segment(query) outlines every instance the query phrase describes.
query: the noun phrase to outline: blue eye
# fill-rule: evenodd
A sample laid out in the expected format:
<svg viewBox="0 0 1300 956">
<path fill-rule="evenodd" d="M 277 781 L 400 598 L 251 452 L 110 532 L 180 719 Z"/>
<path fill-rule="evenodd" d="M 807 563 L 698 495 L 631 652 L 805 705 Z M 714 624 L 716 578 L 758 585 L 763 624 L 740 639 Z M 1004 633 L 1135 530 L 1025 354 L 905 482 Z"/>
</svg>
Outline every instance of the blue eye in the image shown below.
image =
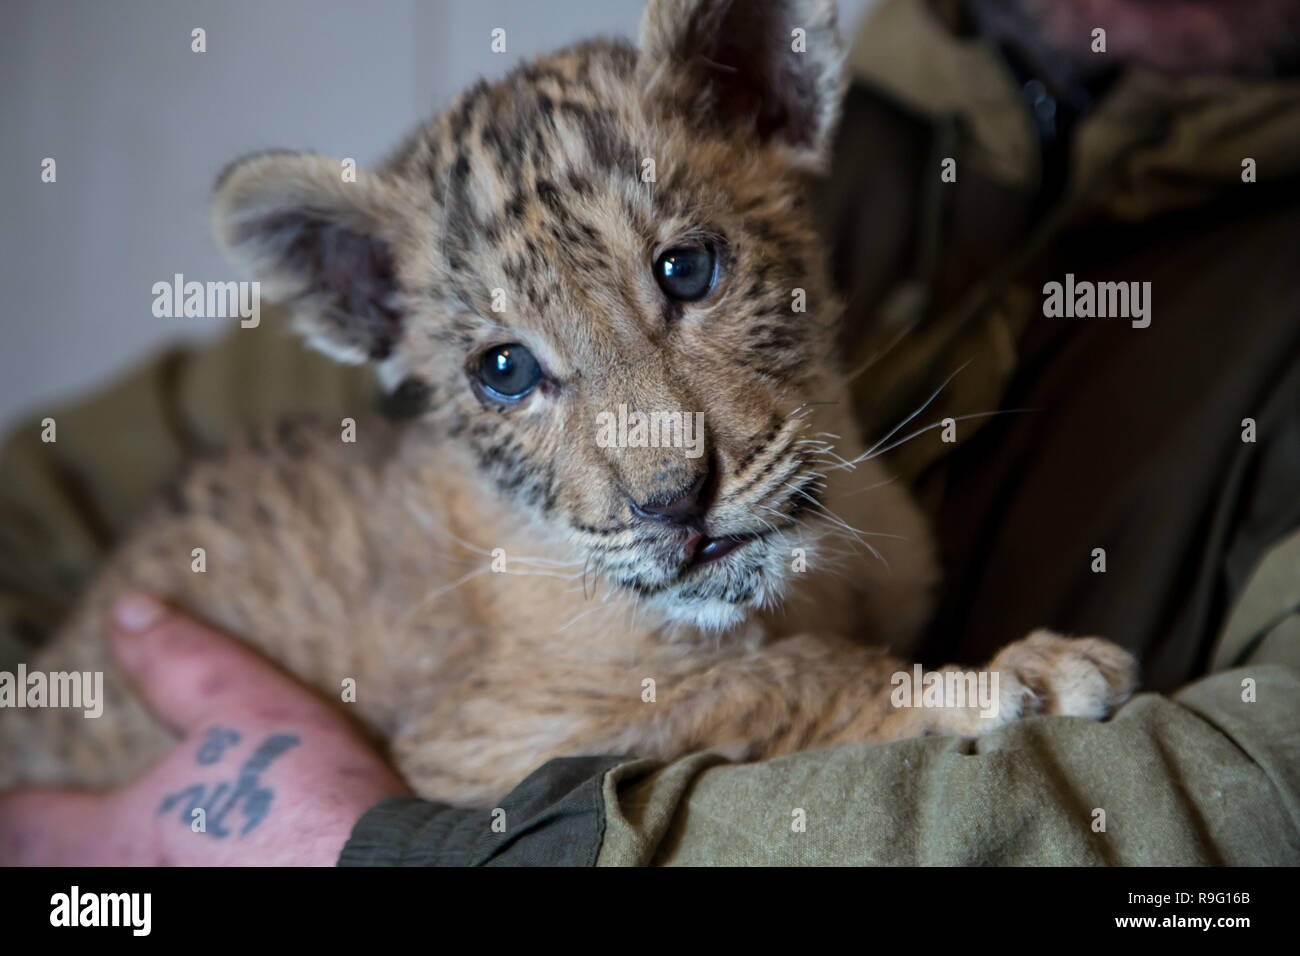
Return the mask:
<svg viewBox="0 0 1300 956">
<path fill-rule="evenodd" d="M 660 287 L 669 298 L 679 301 L 692 301 L 700 299 L 712 289 L 716 281 L 717 267 L 715 251 L 711 244 L 673 248 L 662 253 L 654 263 L 654 275 Z"/>
<path fill-rule="evenodd" d="M 532 354 L 522 345 L 516 343 L 496 347 L 485 352 L 480 361 L 478 375 L 480 381 L 491 397 L 508 401 L 517 400 L 530 392 L 540 379 L 540 366 Z"/>
</svg>

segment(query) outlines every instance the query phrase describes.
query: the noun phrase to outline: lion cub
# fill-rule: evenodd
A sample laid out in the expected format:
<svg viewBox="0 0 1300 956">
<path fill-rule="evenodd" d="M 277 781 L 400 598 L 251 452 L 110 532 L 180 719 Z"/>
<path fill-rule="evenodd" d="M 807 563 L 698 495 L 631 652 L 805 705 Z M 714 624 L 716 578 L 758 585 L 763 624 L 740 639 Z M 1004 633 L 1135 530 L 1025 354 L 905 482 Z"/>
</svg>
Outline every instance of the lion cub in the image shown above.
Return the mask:
<svg viewBox="0 0 1300 956">
<path fill-rule="evenodd" d="M 271 429 L 192 469 L 179 488 L 120 550 L 69 625 L 30 669 L 106 671 L 110 690 L 101 720 L 71 719 L 66 711 L 9 711 L 0 716 L 6 781 L 108 783 L 137 774 L 170 740 L 115 677 L 101 633 L 109 602 L 129 588 L 150 590 L 240 636 L 334 700 L 355 680 L 355 703 L 340 703 L 385 741 L 395 765 L 420 794 L 467 805 L 494 799 L 551 756 L 622 752 L 665 758 L 708 747 L 750 760 L 808 747 L 938 732 L 976 734 L 1032 712 L 1105 716 L 1132 691 L 1133 659 L 1110 643 L 1038 633 L 1005 649 L 987 668 L 1000 676 L 996 701 L 897 707 L 890 676 L 912 670 L 882 648 L 901 645 L 924 621 L 937 570 L 920 513 L 859 441 L 834 336 L 839 311 L 811 223 L 805 181 L 823 162 L 843 85 L 832 0 L 651 0 L 637 46 L 592 41 L 520 67 L 498 83 L 480 82 L 373 171 L 345 182 L 339 160 L 299 153 L 255 154 L 228 167 L 215 186 L 215 223 L 222 245 L 261 282 L 264 296 L 287 304 L 306 339 L 345 362 L 376 362 L 383 381 L 421 399 L 422 411 L 397 426 L 359 417 L 350 443 L 335 424 Z M 193 548 L 205 549 L 205 573 L 190 570 Z"/>
</svg>

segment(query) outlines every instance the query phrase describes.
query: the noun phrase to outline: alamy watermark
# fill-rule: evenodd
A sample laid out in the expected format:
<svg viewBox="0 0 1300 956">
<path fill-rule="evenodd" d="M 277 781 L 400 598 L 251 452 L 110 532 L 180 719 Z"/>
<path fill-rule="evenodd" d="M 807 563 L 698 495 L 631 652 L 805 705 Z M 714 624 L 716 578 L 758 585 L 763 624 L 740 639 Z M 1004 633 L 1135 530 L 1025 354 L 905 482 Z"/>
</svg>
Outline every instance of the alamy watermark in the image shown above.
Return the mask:
<svg viewBox="0 0 1300 956">
<path fill-rule="evenodd" d="M 638 411 L 629 412 L 625 404 L 618 404 L 616 412 L 599 412 L 596 417 L 598 446 L 602 448 L 661 448 L 666 447 L 685 448 L 686 458 L 700 458 L 704 450 L 704 416 L 702 412 L 691 413 L 658 411 L 649 413 Z"/>
<path fill-rule="evenodd" d="M 50 897 L 51 910 L 49 921 L 52 927 L 117 927 L 130 928 L 134 936 L 148 936 L 151 931 L 151 914 L 152 894 L 148 892 L 82 892 L 79 886 L 74 884 L 67 893 L 55 893 Z"/>
<path fill-rule="evenodd" d="M 256 328 L 260 322 L 260 281 L 243 281 L 209 282 L 185 281 L 183 274 L 177 272 L 171 282 L 162 281 L 154 283 L 151 289 L 153 295 L 152 314 L 159 318 L 240 318 L 241 328 Z"/>
<path fill-rule="evenodd" d="M 918 662 L 911 672 L 900 671 L 891 675 L 891 702 L 896 708 L 911 707 L 954 709 L 978 707 L 981 719 L 997 717 L 999 710 L 999 673 L 995 671 L 964 671 L 952 670 L 925 672 Z"/>
<path fill-rule="evenodd" d="M 1050 281 L 1043 286 L 1043 315 L 1050 318 L 1129 318 L 1133 328 L 1148 328 L 1151 323 L 1151 281 L 1092 282 L 1088 280 L 1076 281 L 1073 273 L 1067 273 L 1064 282 Z"/>
<path fill-rule="evenodd" d="M 99 718 L 103 711 L 103 672 L 62 672 L 28 671 L 24 663 L 19 663 L 16 673 L 0 670 L 0 708 L 64 708 L 83 709 L 85 718 Z"/>
</svg>

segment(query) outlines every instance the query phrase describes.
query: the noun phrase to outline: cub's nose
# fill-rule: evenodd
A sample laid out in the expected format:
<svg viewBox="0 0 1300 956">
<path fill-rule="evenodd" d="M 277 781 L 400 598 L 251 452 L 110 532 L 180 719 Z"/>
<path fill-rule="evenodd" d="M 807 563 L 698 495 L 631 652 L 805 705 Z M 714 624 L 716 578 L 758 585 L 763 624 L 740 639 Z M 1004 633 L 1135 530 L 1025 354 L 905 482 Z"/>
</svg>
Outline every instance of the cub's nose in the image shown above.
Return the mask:
<svg viewBox="0 0 1300 956">
<path fill-rule="evenodd" d="M 710 504 L 709 497 L 712 466 L 685 488 L 666 497 L 657 497 L 639 503 L 629 498 L 632 511 L 643 519 L 676 525 L 702 531 L 704 516 Z"/>
</svg>

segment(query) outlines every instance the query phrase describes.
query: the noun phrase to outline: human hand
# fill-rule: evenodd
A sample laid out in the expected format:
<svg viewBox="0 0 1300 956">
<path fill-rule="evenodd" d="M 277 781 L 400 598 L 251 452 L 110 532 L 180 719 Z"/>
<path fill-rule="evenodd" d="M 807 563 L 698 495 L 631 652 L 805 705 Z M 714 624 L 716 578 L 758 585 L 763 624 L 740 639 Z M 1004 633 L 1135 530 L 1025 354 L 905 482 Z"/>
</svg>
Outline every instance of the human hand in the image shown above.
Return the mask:
<svg viewBox="0 0 1300 956">
<path fill-rule="evenodd" d="M 173 752 L 135 781 L 105 793 L 58 789 L 31 789 L 0 795 L 0 863 L 11 865 L 333 865 L 358 818 L 379 800 L 410 791 L 343 715 L 242 644 L 143 596 L 133 595 L 118 603 L 110 633 L 115 654 L 148 706 L 182 737 Z"/>
</svg>

